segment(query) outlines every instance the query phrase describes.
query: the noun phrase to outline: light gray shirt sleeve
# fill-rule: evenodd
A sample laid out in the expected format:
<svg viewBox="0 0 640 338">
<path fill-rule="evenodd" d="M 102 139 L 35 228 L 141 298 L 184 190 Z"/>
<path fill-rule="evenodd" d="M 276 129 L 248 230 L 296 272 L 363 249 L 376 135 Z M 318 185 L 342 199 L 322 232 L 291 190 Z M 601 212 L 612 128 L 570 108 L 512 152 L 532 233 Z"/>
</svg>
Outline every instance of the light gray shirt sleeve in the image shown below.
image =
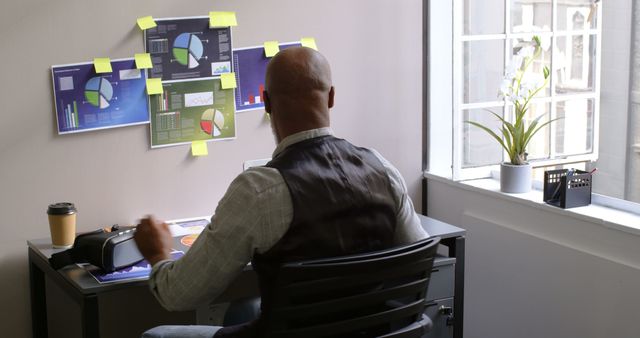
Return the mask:
<svg viewBox="0 0 640 338">
<path fill-rule="evenodd" d="M 218 205 L 209 225 L 202 232 L 188 252 L 180 260 L 158 262 L 153 267 L 150 279 L 150 285 L 152 292 L 162 305 L 169 310 L 191 310 L 215 298 L 224 291 L 227 287 L 247 265 L 255 252 L 264 252 L 274 245 L 286 232 L 293 216 L 292 205 L 287 188 L 281 176 L 276 169 L 261 167 L 248 170 L 239 175 L 232 183 Z"/>
</svg>

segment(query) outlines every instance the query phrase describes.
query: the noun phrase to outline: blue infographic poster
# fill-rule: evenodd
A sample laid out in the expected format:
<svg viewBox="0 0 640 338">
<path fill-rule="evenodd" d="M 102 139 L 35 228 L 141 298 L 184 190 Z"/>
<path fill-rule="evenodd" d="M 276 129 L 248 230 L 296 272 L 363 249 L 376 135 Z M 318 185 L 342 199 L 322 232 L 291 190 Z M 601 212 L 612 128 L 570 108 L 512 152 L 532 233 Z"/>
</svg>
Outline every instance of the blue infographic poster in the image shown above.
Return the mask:
<svg viewBox="0 0 640 338">
<path fill-rule="evenodd" d="M 89 273 L 100 283 L 105 283 L 116 282 L 139 279 L 146 279 L 149 277 L 152 267 L 148 261 L 144 260 L 134 265 L 108 273 L 90 266 L 88 268 Z M 185 255 L 182 251 L 172 251 L 171 256 L 172 260 L 176 260 Z"/>
<path fill-rule="evenodd" d="M 52 66 L 52 74 L 58 133 L 62 134 L 148 123 L 149 117 L 148 102 L 146 92 L 146 72 L 137 69 L 133 58 L 129 59 L 111 60 L 113 72 L 96 74 L 93 62 L 67 65 Z"/>
<path fill-rule="evenodd" d="M 209 28 L 209 16 L 200 17 L 156 19 L 156 27 L 146 30 L 144 35 L 146 52 L 151 54 L 153 67 L 149 72 L 149 78 L 160 78 L 164 81 L 171 80 L 206 78 L 225 73 L 231 72 L 232 41 L 230 28 Z"/>
<path fill-rule="evenodd" d="M 257 46 L 237 49 L 234 49 L 233 56 L 233 66 L 235 70 L 237 85 L 235 93 L 236 108 L 236 112 L 240 112 L 260 109 L 264 109 L 263 96 L 266 68 L 270 58 L 265 57 L 264 46 Z M 279 46 L 281 50 L 294 46 L 302 46 L 299 42 L 282 43 Z"/>
</svg>

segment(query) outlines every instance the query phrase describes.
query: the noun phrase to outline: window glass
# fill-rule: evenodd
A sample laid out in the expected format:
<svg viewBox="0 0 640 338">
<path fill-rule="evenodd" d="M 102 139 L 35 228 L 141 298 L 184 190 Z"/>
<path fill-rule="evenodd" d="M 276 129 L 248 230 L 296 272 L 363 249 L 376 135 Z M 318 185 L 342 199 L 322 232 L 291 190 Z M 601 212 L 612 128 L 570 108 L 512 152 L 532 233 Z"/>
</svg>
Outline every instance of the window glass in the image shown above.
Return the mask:
<svg viewBox="0 0 640 338">
<path fill-rule="evenodd" d="M 463 125 L 463 167 L 475 167 L 496 164 L 502 162 L 502 148 L 498 142 L 486 132 L 480 128 L 476 126 L 465 123 Z M 473 121 L 481 124 L 499 134 L 499 128 L 501 127 L 501 123 L 491 112 L 495 113 L 502 116 L 503 112 L 503 107 L 494 107 L 490 108 L 464 110 L 463 115 L 464 121 Z"/>
<path fill-rule="evenodd" d="M 558 155 L 574 155 L 587 153 L 592 151 L 593 147 L 593 143 L 594 99 L 572 99 L 570 100 L 560 101 L 556 103 L 556 116 L 560 119 L 554 122 L 555 126 L 555 150 Z"/>
<path fill-rule="evenodd" d="M 546 85 L 531 100 L 525 117 L 528 123 L 542 115 L 540 124 L 557 117 L 562 118 L 540 130 L 530 142 L 527 149 L 528 159 L 536 165 L 552 165 L 559 162 L 596 160 L 599 156 L 594 152 L 596 139 L 603 139 L 603 135 L 595 135 L 594 131 L 600 108 L 595 105 L 598 100 L 600 75 L 596 74 L 600 61 L 596 57 L 600 37 L 597 25 L 598 7 L 592 7 L 592 0 L 490 0 L 486 1 L 464 0 L 453 18 L 454 24 L 463 29 L 452 40 L 456 44 L 454 59 L 455 72 L 453 98 L 454 120 L 461 123 L 459 129 L 453 130 L 452 171 L 454 179 L 467 179 L 491 176 L 491 166 L 506 160 L 506 154 L 495 139 L 480 128 L 461 122 L 467 120 L 476 121 L 499 133 L 500 121 L 481 107 L 495 107 L 489 109 L 510 119 L 513 114 L 513 100 L 518 96 L 508 90 L 510 82 L 504 81 L 506 74 L 517 74 L 518 69 L 510 66 L 517 63 L 518 57 L 530 55 L 532 38 L 539 38 L 541 51 L 528 67 L 520 84 L 525 88 L 538 88 L 537 84 L 544 84 L 545 67 L 549 69 Z M 509 97 L 498 96 L 499 90 L 505 91 Z M 541 78 L 542 82 L 532 81 Z"/>
<path fill-rule="evenodd" d="M 596 49 L 596 35 L 580 34 L 578 35 L 561 36 L 556 38 L 554 66 L 555 69 L 553 73 L 556 77 L 557 82 L 556 87 L 556 93 L 561 94 L 592 91 L 594 90 L 594 82 L 596 59 L 595 61 Z"/>
<path fill-rule="evenodd" d="M 476 0 L 465 0 L 464 7 L 464 34 L 472 35 L 473 34 L 500 34 L 504 33 L 505 0 L 484 0 L 480 1 Z"/>
<path fill-rule="evenodd" d="M 511 0 L 511 33 L 517 33 L 530 32 L 551 31 L 552 7 L 552 0 Z"/>
<path fill-rule="evenodd" d="M 485 41 L 472 41 L 464 42 L 463 64 L 464 68 L 463 75 L 464 79 L 463 98 L 463 103 L 494 101 L 498 101 L 498 91 L 504 71 L 504 40 L 489 40 Z"/>
<path fill-rule="evenodd" d="M 558 12 L 557 19 L 558 30 L 580 31 L 583 30 L 596 28 L 597 15 L 596 14 L 597 8 L 593 1 L 594 0 L 558 0 L 557 8 Z"/>
</svg>

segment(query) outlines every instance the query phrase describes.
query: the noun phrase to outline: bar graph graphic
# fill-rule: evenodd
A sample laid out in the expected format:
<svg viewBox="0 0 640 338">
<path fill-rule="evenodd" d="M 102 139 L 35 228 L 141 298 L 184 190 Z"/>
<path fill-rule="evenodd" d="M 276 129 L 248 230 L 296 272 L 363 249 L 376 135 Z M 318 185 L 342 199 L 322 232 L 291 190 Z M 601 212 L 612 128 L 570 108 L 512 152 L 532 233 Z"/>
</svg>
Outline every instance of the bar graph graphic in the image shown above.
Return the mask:
<svg viewBox="0 0 640 338">
<path fill-rule="evenodd" d="M 156 106 L 158 107 L 158 111 L 167 111 L 168 109 L 168 94 L 166 90 L 162 90 L 164 91 L 159 95 L 156 95 Z"/>
<path fill-rule="evenodd" d="M 72 103 L 64 104 L 63 101 L 60 105 L 64 107 L 64 128 L 68 130 L 74 130 L 79 128 L 78 113 L 77 106 L 77 102 L 73 101 Z"/>
<path fill-rule="evenodd" d="M 236 111 L 240 112 L 260 109 L 264 109 L 264 99 L 263 92 L 265 88 L 265 75 L 267 65 L 270 59 L 265 56 L 264 50 L 263 46 L 234 49 L 233 58 L 233 65 L 236 76 L 236 80 L 238 85 L 235 92 Z M 295 46 L 300 46 L 300 42 L 292 42 L 280 44 L 280 50 Z"/>
</svg>

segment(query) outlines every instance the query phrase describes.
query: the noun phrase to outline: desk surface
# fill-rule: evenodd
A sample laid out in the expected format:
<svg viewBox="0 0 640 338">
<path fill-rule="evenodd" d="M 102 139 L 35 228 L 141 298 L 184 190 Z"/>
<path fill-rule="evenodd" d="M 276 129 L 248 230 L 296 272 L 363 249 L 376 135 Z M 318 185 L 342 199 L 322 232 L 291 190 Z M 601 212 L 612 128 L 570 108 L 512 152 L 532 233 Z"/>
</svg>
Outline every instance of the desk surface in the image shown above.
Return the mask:
<svg viewBox="0 0 640 338">
<path fill-rule="evenodd" d="M 78 291 L 83 294 L 100 293 L 138 285 L 146 285 L 148 280 L 142 279 L 100 284 L 83 268 L 75 265 L 58 270 L 58 273 Z M 443 239 L 456 237 L 465 235 L 466 230 L 457 227 L 425 216 L 419 215 L 423 228 L 432 236 L 438 236 Z M 48 258 L 54 253 L 62 251 L 61 249 L 52 249 L 50 238 L 44 238 L 27 241 L 29 248 L 40 258 L 39 262 L 35 262 L 41 269 L 46 270 L 52 269 L 48 263 Z M 174 240 L 176 250 L 189 250 L 181 244 L 179 240 Z"/>
</svg>

